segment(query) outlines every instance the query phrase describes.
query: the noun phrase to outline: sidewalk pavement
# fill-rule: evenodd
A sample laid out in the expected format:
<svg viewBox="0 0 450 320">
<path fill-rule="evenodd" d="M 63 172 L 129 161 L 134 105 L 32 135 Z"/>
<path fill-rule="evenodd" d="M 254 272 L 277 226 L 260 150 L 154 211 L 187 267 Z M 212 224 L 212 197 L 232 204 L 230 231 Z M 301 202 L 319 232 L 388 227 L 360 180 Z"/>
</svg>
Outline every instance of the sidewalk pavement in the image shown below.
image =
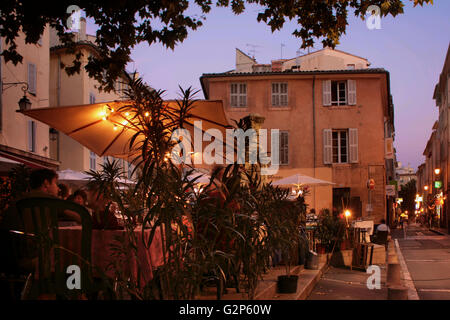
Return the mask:
<svg viewBox="0 0 450 320">
<path fill-rule="evenodd" d="M 448 229 L 444 228 L 429 228 L 430 231 L 443 235 L 449 235 Z"/>
<path fill-rule="evenodd" d="M 324 274 L 322 278 L 318 283 L 307 300 L 387 300 L 386 273 L 386 265 L 379 265 L 381 272 L 381 289 L 374 289 L 370 290 L 367 286 L 367 280 L 370 275 L 364 271 L 354 269 L 330 267 Z"/>
</svg>

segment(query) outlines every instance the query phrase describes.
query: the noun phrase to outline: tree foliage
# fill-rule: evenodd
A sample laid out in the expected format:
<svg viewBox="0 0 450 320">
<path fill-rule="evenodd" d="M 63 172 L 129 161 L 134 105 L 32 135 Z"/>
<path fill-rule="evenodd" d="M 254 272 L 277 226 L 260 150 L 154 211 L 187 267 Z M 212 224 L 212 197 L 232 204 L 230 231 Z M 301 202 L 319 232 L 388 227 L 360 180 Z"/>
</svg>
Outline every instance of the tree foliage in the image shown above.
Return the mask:
<svg viewBox="0 0 450 320">
<path fill-rule="evenodd" d="M 71 13 L 67 12 L 68 7 L 75 4 L 84 11 L 87 18 L 92 18 L 98 27 L 96 44 L 99 51 L 99 56 L 91 58 L 85 67 L 90 76 L 99 81 L 107 91 L 112 89 L 115 80 L 130 60 L 131 51 L 137 44 L 145 42 L 151 45 L 157 41 L 171 49 L 187 38 L 189 32 L 201 27 L 212 6 L 231 8 L 232 12 L 238 15 L 244 13 L 247 5 L 251 4 L 260 6 L 260 11 L 257 16 L 257 21 L 266 23 L 273 32 L 281 29 L 287 20 L 295 20 L 299 27 L 293 32 L 294 36 L 300 39 L 302 48 L 312 47 L 319 38 L 324 46 L 335 47 L 341 35 L 346 31 L 348 12 L 353 9 L 355 15 L 363 20 L 370 5 L 380 6 L 382 16 L 402 14 L 405 0 L 232 0 L 217 0 L 214 4 L 212 0 L 179 1 L 165 0 L 137 0 L 81 1 L 64 0 L 56 2 L 45 2 L 25 0 L 3 0 L 1 4 L 0 19 L 0 36 L 6 39 L 6 47 L 2 53 L 6 62 L 18 63 L 22 61 L 22 56 L 18 51 L 16 41 L 22 31 L 25 35 L 25 42 L 34 44 L 38 42 L 47 24 L 56 29 L 64 45 L 73 51 L 75 58 L 71 66 L 64 66 L 69 75 L 80 71 L 82 53 L 77 52 L 67 27 L 67 21 Z M 413 2 L 415 6 L 433 2 L 433 0 L 408 0 Z M 201 12 L 200 15 L 190 13 L 196 11 Z"/>
<path fill-rule="evenodd" d="M 402 207 L 402 211 L 406 211 L 406 209 L 409 213 L 413 213 L 415 209 L 415 198 L 417 190 L 416 189 L 416 180 L 414 179 L 402 186 L 401 190 L 399 192 L 399 197 L 403 198 L 403 201 L 401 207 Z"/>
</svg>

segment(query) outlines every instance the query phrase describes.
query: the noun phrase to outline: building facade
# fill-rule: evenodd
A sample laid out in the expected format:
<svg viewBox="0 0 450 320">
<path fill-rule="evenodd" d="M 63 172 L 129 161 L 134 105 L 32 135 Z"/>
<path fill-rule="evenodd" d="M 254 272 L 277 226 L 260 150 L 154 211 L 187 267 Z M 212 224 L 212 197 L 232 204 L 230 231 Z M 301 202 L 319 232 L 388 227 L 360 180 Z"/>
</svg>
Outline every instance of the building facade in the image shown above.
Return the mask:
<svg viewBox="0 0 450 320">
<path fill-rule="evenodd" d="M 122 77 L 117 80 L 115 90 L 110 92 L 101 91 L 98 89 L 99 83 L 90 77 L 84 67 L 87 64 L 89 56 L 98 54 L 95 45 L 95 37 L 90 35 L 86 34 L 86 22 L 84 18 L 81 18 L 79 32 L 74 32 L 74 40 L 77 44 L 76 49 L 80 51 L 83 55 L 82 60 L 81 72 L 70 76 L 60 67 L 61 63 L 69 66 L 74 58 L 73 53 L 68 53 L 66 48 L 61 44 L 55 30 L 51 30 L 50 49 L 50 106 L 59 106 L 82 105 L 116 100 L 120 100 L 124 98 L 124 92 L 127 88 L 130 77 L 124 72 Z M 52 158 L 61 162 L 61 170 L 69 169 L 81 172 L 91 170 L 99 170 L 107 158 L 97 155 L 73 139 L 66 135 L 58 132 L 52 129 L 50 136 L 50 154 Z M 132 169 L 126 161 L 120 160 L 126 174 L 130 177 Z"/>
<path fill-rule="evenodd" d="M 42 36 L 37 44 L 25 44 L 25 35 L 20 35 L 16 40 L 18 52 L 23 56 L 22 62 L 15 65 L 11 62 L 5 63 L 3 56 L 0 57 L 0 167 L 0 172 L 3 176 L 14 166 L 20 163 L 25 164 L 33 168 L 44 168 L 58 169 L 60 162 L 50 159 L 49 132 L 48 126 L 16 112 L 19 108 L 19 101 L 25 96 L 31 104 L 29 108 L 43 108 L 49 106 L 49 28 L 46 28 Z M 0 37 L 0 52 L 7 47 L 6 40 Z"/>
<path fill-rule="evenodd" d="M 366 59 L 336 50 L 326 49 L 298 58 L 272 61 L 272 65 L 261 65 L 240 50 L 236 51 L 236 69 L 229 72 L 203 75 L 200 79 L 206 100 L 223 100 L 225 113 L 230 123 L 250 114 L 257 114 L 265 118 L 262 128 L 280 130 L 280 168 L 277 174 L 269 178 L 274 181 L 298 173 L 333 182 L 333 186 L 314 187 L 308 200 L 310 207 L 318 210 L 325 208 L 341 212 L 343 208 L 351 208 L 355 219 L 359 217 L 374 219 L 376 223 L 387 215 L 390 208 L 387 204 L 385 187 L 393 176 L 394 151 L 392 145 L 394 134 L 393 107 L 390 93 L 389 74 L 385 69 L 368 69 L 369 64 Z M 369 191 L 367 184 L 369 179 L 375 179 L 375 188 Z M 387 156 L 387 143 L 390 139 L 391 155 Z M 296 61 L 295 68 L 291 68 Z"/>
<path fill-rule="evenodd" d="M 419 168 L 418 173 L 418 190 L 422 190 L 431 197 L 441 196 L 442 207 L 438 215 L 440 227 L 448 228 L 450 232 L 450 215 L 448 203 L 450 190 L 449 179 L 450 166 L 449 159 L 449 152 L 450 134 L 449 130 L 450 116 L 449 110 L 450 106 L 450 43 L 449 45 L 442 71 L 434 90 L 433 97 L 439 110 L 439 119 L 434 124 L 432 133 L 428 141 L 424 151 L 425 161 Z M 434 181 L 440 181 L 442 185 L 441 188 L 435 188 Z M 439 169 L 439 174 L 436 174 L 435 169 Z M 426 186 L 428 190 L 423 190 Z"/>
</svg>

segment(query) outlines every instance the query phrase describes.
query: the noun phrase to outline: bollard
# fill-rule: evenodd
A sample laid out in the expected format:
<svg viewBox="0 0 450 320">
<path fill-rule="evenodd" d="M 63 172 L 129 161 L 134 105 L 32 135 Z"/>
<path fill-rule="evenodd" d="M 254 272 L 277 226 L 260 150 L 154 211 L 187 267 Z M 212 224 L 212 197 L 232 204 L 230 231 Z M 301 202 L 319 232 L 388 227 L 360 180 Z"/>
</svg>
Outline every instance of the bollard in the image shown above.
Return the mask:
<svg viewBox="0 0 450 320">
<path fill-rule="evenodd" d="M 408 289 L 405 287 L 401 285 L 393 285 L 388 287 L 388 300 L 408 300 Z"/>
<path fill-rule="evenodd" d="M 387 263 L 390 264 L 390 263 L 394 263 L 398 264 L 399 263 L 398 258 L 399 257 L 395 254 L 396 255 L 392 254 L 394 255 L 389 254 L 387 259 Z"/>
<path fill-rule="evenodd" d="M 401 283 L 401 267 L 399 263 L 390 263 L 389 261 L 387 268 L 387 278 L 386 282 L 388 286 L 391 285 L 400 285 Z"/>
</svg>

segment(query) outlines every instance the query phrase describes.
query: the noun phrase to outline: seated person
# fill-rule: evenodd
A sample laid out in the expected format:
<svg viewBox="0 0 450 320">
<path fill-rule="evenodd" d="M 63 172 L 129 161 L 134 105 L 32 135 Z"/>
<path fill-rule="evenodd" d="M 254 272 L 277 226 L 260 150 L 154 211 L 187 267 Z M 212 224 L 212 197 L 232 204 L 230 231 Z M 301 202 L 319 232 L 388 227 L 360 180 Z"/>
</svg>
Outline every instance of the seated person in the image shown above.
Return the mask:
<svg viewBox="0 0 450 320">
<path fill-rule="evenodd" d="M 71 195 L 66 199 L 73 202 L 74 202 L 80 205 L 85 206 L 87 205 L 87 192 L 82 189 L 78 189 Z"/>
<path fill-rule="evenodd" d="M 48 169 L 38 169 L 31 172 L 30 177 L 30 186 L 31 190 L 18 200 L 29 198 L 58 198 L 59 188 L 57 184 L 58 175 L 54 170 Z M 16 206 L 12 205 L 5 213 L 1 225 L 4 227 L 11 229 L 19 226 L 18 215 Z M 65 210 L 59 214 L 59 219 L 65 221 L 74 221 L 81 224 L 81 219 L 79 215 L 69 210 Z"/>
<path fill-rule="evenodd" d="M 18 239 L 16 243 L 16 253 L 11 250 L 3 250 L 0 252 L 6 254 L 5 257 L 2 253 L 0 257 L 0 262 L 10 263 L 7 267 L 18 270 L 32 270 L 33 259 L 37 257 L 37 253 L 35 249 L 27 240 L 23 241 L 22 238 L 17 238 L 17 233 L 10 233 L 10 230 L 14 230 L 23 231 L 23 221 L 20 220 L 15 202 L 4 213 L 3 218 L 0 223 L 1 243 L 6 247 L 12 248 L 13 242 L 13 238 Z M 32 198 L 50 198 L 57 199 L 59 190 L 57 183 L 58 175 L 54 170 L 46 169 L 39 169 L 31 172 L 30 177 L 30 183 L 31 191 L 27 193 L 17 200 Z M 81 223 L 81 220 L 78 214 L 69 210 L 64 210 L 59 213 L 58 220 L 69 220 Z M 14 256 L 17 252 L 19 256 Z"/>
<path fill-rule="evenodd" d="M 115 205 L 112 201 L 108 199 L 102 194 L 90 187 L 87 192 L 88 198 L 88 206 L 92 211 L 93 229 L 122 229 L 115 215 Z"/>
<path fill-rule="evenodd" d="M 388 231 L 386 232 L 390 233 L 390 229 L 386 224 L 386 223 L 385 219 L 382 219 L 380 224 L 377 227 L 376 232 L 378 233 L 380 231 Z"/>
</svg>

